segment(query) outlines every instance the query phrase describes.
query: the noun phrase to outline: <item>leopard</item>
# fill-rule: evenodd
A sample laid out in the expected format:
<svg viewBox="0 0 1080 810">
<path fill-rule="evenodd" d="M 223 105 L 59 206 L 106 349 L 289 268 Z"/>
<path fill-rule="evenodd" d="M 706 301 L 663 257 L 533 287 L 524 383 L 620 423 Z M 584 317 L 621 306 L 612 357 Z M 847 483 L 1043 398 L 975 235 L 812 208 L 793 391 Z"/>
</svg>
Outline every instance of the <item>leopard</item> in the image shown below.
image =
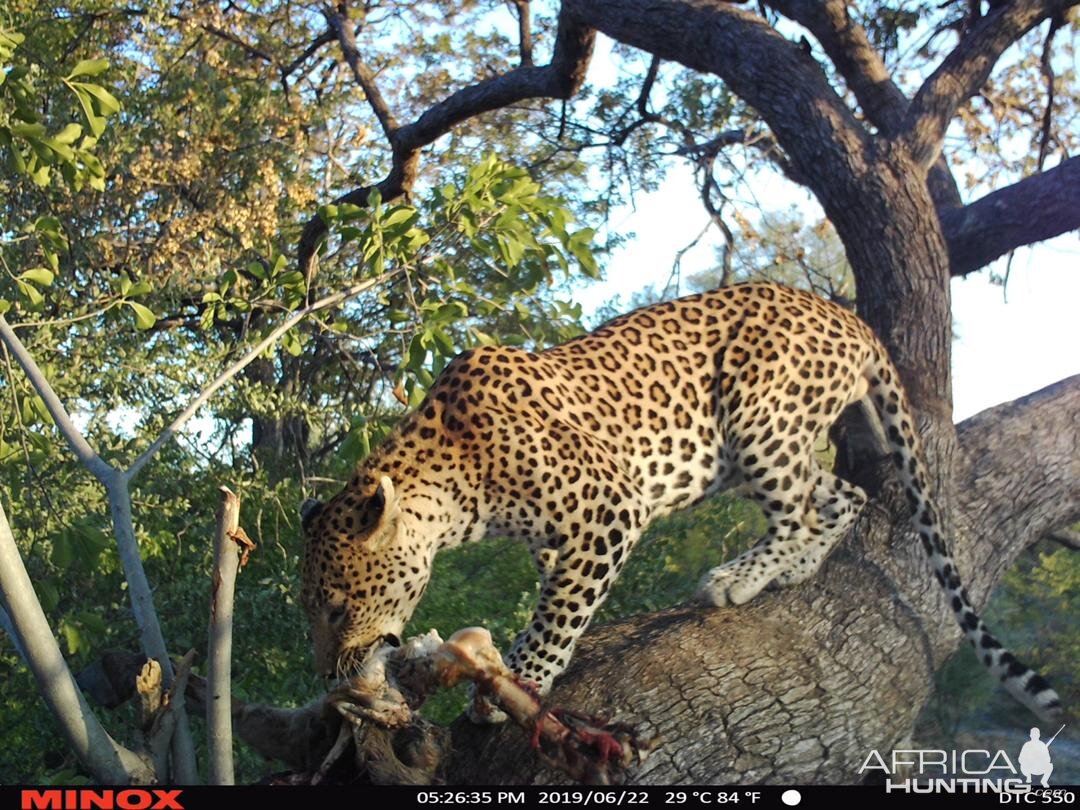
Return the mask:
<svg viewBox="0 0 1080 810">
<path fill-rule="evenodd" d="M 866 491 L 829 471 L 814 448 L 847 407 L 858 404 L 874 417 L 910 505 L 910 524 L 964 634 L 984 664 L 1012 695 L 1042 718 L 1060 715 L 1061 701 L 1048 682 L 998 642 L 974 609 L 950 555 L 907 394 L 882 342 L 853 311 L 813 293 L 770 282 L 747 282 L 642 307 L 543 352 L 508 346 L 481 346 L 464 351 L 447 364 L 422 401 L 355 470 L 342 490 L 325 504 L 309 499 L 300 510 L 303 536 L 301 603 L 309 619 L 317 669 L 329 679 L 355 671 L 377 648 L 397 642 L 430 581 L 433 559 L 441 551 L 495 537 L 514 537 L 527 545 L 539 573 L 540 591 L 530 620 L 505 655 L 506 666 L 544 695 L 571 659 L 577 642 L 609 592 L 646 527 L 663 516 L 726 489 L 742 493 L 761 508 L 767 528 L 755 546 L 707 572 L 697 594 L 706 607 L 743 606 L 767 588 L 793 587 L 810 579 L 853 525 L 868 501 Z"/>
</svg>

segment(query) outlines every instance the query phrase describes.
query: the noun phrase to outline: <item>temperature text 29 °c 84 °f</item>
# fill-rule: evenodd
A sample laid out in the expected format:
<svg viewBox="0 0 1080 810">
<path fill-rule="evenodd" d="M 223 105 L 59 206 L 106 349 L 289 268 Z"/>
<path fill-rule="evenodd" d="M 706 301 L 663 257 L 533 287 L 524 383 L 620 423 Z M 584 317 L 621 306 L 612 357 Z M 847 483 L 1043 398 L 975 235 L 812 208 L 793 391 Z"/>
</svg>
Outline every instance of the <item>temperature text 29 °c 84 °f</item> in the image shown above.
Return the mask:
<svg viewBox="0 0 1080 810">
<path fill-rule="evenodd" d="M 751 804 L 760 803 L 762 795 L 760 791 L 744 790 L 694 790 L 690 791 L 666 791 L 664 803 L 668 805 L 716 805 L 737 804 L 744 802 Z"/>
</svg>

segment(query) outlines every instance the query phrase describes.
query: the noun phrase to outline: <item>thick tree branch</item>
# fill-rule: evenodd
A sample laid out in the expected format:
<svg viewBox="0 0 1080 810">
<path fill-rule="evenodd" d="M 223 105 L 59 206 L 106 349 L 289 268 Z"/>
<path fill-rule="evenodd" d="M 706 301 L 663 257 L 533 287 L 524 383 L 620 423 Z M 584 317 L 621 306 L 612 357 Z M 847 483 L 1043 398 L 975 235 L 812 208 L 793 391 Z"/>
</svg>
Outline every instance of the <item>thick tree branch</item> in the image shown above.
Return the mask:
<svg viewBox="0 0 1080 810">
<path fill-rule="evenodd" d="M 1025 397 L 991 408 L 958 425 L 962 459 L 958 465 L 957 497 L 960 516 L 971 523 L 968 570 L 969 590 L 981 600 L 1018 554 L 1050 532 L 1080 521 L 1080 375 L 1075 375 Z"/>
<path fill-rule="evenodd" d="M 590 629 L 578 647 L 569 670 L 555 684 L 552 701 L 585 704 L 666 740 L 630 779 L 631 783 L 852 783 L 862 781 L 857 771 L 870 749 L 886 751 L 899 746 L 929 692 L 934 671 L 962 638 L 917 543 L 906 528 L 894 529 L 882 508 L 865 508 L 854 531 L 814 579 L 802 586 L 770 593 L 743 608 L 714 610 L 686 605 Z M 975 603 L 984 606 L 991 587 L 1025 547 L 1054 525 L 1080 516 L 1080 375 L 966 421 L 957 428 L 964 450 L 956 466 L 959 509 L 964 513 L 953 545 Z M 452 783 L 548 782 L 557 777 L 536 764 L 530 750 L 505 729 L 490 731 L 459 722 L 452 728 L 456 753 L 447 775 Z M 903 513 L 902 493 L 886 488 L 889 512 Z"/>
<path fill-rule="evenodd" d="M 897 132 L 903 123 L 908 106 L 908 99 L 893 81 L 883 60 L 870 42 L 865 30 L 851 19 L 848 13 L 848 4 L 842 0 L 769 0 L 768 5 L 804 27 L 812 33 L 847 84 L 869 121 L 887 136 Z"/>
<path fill-rule="evenodd" d="M 828 0 L 822 3 L 815 0 L 770 0 L 769 5 L 809 30 L 819 42 L 855 97 L 867 118 L 884 137 L 892 137 L 902 130 L 910 101 L 894 82 L 884 62 L 870 41 L 864 28 L 853 21 L 848 13 L 848 4 L 842 0 Z M 939 157 L 931 169 L 929 179 L 931 195 L 938 206 L 959 206 L 961 199 L 955 181 L 944 159 Z"/>
<path fill-rule="evenodd" d="M 948 245 L 952 275 L 961 276 L 976 271 L 1012 250 L 1080 228 L 1080 157 L 1072 157 L 1050 170 L 1024 179 L 1012 185 L 990 193 L 962 208 L 939 210 L 939 217 Z"/>
<path fill-rule="evenodd" d="M 1080 551 L 1080 532 L 1073 530 L 1064 529 L 1048 533 L 1045 538 L 1066 548 L 1073 551 Z"/>
<path fill-rule="evenodd" d="M 1076 4 L 1076 0 L 1014 0 L 1014 2 L 993 5 L 987 14 L 976 22 L 918 91 L 908 111 L 903 129 L 904 136 L 916 162 L 923 167 L 931 166 L 939 155 L 947 128 L 959 105 L 976 93 L 985 83 L 1001 54 L 1025 33 L 1050 16 L 1061 13 Z"/>
<path fill-rule="evenodd" d="M 209 631 L 209 664 L 208 668 L 209 698 L 206 709 L 207 735 L 209 754 L 209 785 L 231 785 L 235 783 L 231 705 L 231 676 L 234 596 L 236 576 L 240 566 L 241 556 L 233 537 L 239 528 L 239 497 L 223 485 L 220 489 L 222 500 L 218 510 L 214 543 L 214 565 L 211 612 Z"/>
<path fill-rule="evenodd" d="M 393 127 L 389 140 L 392 152 L 390 172 L 380 183 L 354 189 L 338 197 L 333 203 L 365 205 L 372 189 L 378 189 L 384 200 L 394 199 L 410 192 L 417 175 L 420 150 L 467 119 L 532 98 L 570 99 L 583 84 L 596 34 L 562 12 L 551 62 L 543 67 L 524 65 L 506 73 L 461 89 L 431 107 L 410 124 Z M 317 264 L 317 249 L 326 231 L 326 224 L 316 215 L 306 223 L 298 243 L 297 267 L 307 280 L 310 291 Z"/>
</svg>

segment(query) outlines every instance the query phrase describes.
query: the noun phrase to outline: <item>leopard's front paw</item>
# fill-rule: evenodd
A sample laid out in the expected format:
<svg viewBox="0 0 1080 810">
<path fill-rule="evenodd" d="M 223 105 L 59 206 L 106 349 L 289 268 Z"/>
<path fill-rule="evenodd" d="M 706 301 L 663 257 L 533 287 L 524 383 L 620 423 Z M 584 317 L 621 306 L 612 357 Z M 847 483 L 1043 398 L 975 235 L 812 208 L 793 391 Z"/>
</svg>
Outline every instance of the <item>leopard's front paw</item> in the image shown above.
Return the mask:
<svg viewBox="0 0 1080 810">
<path fill-rule="evenodd" d="M 701 581 L 696 598 L 708 605 L 718 607 L 741 605 L 751 600 L 760 593 L 773 577 L 770 572 L 756 569 L 752 564 L 732 562 L 710 570 Z"/>
</svg>

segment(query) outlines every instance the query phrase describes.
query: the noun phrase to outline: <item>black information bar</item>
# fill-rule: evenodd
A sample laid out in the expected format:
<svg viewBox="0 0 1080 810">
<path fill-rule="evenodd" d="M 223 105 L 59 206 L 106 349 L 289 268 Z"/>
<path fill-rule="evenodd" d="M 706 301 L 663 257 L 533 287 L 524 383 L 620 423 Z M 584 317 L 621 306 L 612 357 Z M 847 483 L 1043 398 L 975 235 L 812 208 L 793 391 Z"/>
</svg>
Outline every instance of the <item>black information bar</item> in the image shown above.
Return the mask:
<svg viewBox="0 0 1080 810">
<path fill-rule="evenodd" d="M 471 787 L 408 787 L 323 785 L 305 788 L 286 786 L 108 788 L 72 786 L 0 786 L 0 810 L 201 810 L 221 807 L 248 810 L 275 810 L 280 807 L 298 810 L 369 810 L 374 802 L 391 810 L 400 808 L 475 807 L 505 808 L 582 807 L 669 810 L 708 808 L 748 809 L 759 808 L 843 807 L 847 802 L 859 807 L 948 807 L 952 810 L 968 806 L 1023 808 L 1074 807 L 1080 788 L 1063 786 L 1044 788 L 1012 785 L 1004 792 L 981 780 L 959 780 L 955 782 L 882 786 L 755 786 Z"/>
</svg>

